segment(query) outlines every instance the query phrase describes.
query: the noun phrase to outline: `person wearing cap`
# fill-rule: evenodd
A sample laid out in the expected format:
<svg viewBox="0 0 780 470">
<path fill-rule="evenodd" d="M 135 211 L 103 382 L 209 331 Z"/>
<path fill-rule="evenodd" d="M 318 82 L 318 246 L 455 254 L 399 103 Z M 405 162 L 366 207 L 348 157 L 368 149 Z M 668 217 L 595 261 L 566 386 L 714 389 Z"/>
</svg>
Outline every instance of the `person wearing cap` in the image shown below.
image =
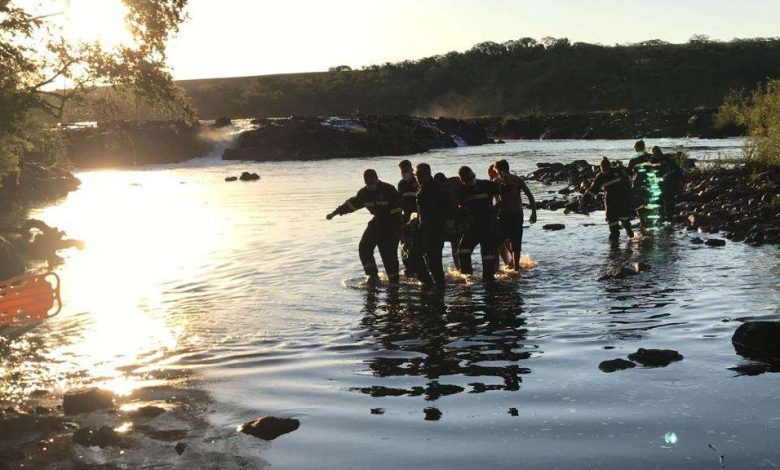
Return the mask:
<svg viewBox="0 0 780 470">
<path fill-rule="evenodd" d="M 371 283 L 379 282 L 378 271 L 373 251 L 378 247 L 387 276 L 390 283 L 397 283 L 399 279 L 399 269 L 398 254 L 399 234 L 402 224 L 402 216 L 401 199 L 396 189 L 393 185 L 380 181 L 375 170 L 367 169 L 363 174 L 365 186 L 358 191 L 356 195 L 346 201 L 325 217 L 330 220 L 337 215 L 345 215 L 356 211 L 364 207 L 374 216 L 369 222 L 361 238 L 358 251 L 363 268 Z"/>
</svg>

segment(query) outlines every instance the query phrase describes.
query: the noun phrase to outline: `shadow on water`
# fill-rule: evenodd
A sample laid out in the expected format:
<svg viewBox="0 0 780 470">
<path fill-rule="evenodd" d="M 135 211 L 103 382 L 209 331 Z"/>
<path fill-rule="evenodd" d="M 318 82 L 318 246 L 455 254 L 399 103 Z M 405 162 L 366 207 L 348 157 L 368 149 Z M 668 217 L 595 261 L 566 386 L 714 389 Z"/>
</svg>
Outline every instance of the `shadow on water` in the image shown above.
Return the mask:
<svg viewBox="0 0 780 470">
<path fill-rule="evenodd" d="M 372 334 L 381 353 L 367 361 L 368 370 L 379 382 L 374 386 L 352 389 L 375 397 L 396 396 L 422 396 L 427 401 L 434 401 L 443 396 L 461 393 L 480 393 L 497 390 L 516 391 L 520 389 L 522 376 L 532 372 L 521 363 L 539 350 L 527 342 L 527 332 L 522 308 L 524 300 L 517 291 L 517 286 L 498 283 L 490 286 L 458 286 L 444 298 L 403 289 L 388 291 L 382 299 L 377 292 L 366 292 L 362 324 Z M 426 386 L 399 387 L 385 385 L 397 377 L 422 377 L 426 382 Z M 448 383 L 448 381 L 466 382 L 467 387 Z"/>
<path fill-rule="evenodd" d="M 679 261 L 680 257 L 680 240 L 671 229 L 663 228 L 636 241 L 611 244 L 602 271 L 612 274 L 601 279 L 599 283 L 604 293 L 604 304 L 606 311 L 610 316 L 610 321 L 607 327 L 611 335 L 620 339 L 641 338 L 644 332 L 653 329 L 687 324 L 681 321 L 669 321 L 673 316 L 668 307 L 678 305 L 684 290 L 680 275 Z M 646 315 L 637 317 L 635 313 Z"/>
</svg>

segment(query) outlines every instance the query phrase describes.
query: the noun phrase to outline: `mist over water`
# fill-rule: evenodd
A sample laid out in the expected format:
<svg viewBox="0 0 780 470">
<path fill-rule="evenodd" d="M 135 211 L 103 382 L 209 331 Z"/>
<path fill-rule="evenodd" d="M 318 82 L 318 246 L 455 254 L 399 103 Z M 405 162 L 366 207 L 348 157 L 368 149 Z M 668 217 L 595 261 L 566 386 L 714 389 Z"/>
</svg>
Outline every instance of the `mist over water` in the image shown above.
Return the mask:
<svg viewBox="0 0 780 470">
<path fill-rule="evenodd" d="M 5 398 L 23 397 L 40 388 L 60 388 L 92 382 L 126 393 L 140 386 L 187 377 L 214 395 L 211 422 L 226 429 L 266 414 L 300 418 L 301 429 L 273 442 L 264 459 L 280 468 L 627 468 L 719 468 L 711 444 L 724 454 L 729 469 L 780 466 L 779 374 L 742 375 L 731 369 L 748 363 L 735 354 L 729 339 L 742 318 L 780 318 L 780 258 L 775 247 L 755 248 L 733 242 L 719 249 L 691 245 L 684 231 L 665 229 L 641 240 L 610 248 L 602 212 L 587 216 L 539 211 L 539 222 L 525 231 L 524 250 L 539 266 L 503 277 L 492 287 L 450 274 L 444 298 L 424 294 L 409 281 L 396 289 L 361 289 L 357 244 L 369 215 L 364 211 L 327 222 L 324 216 L 360 188 L 364 168 L 375 168 L 385 182 L 398 182 L 397 158 L 244 164 L 210 159 L 137 170 L 85 172 L 81 189 L 64 200 L 31 214 L 86 241 L 86 251 L 69 251 L 60 270 L 65 312 L 4 349 L 1 392 Z M 519 174 L 528 174 L 538 162 L 631 158 L 631 141 L 522 141 L 500 145 L 439 150 L 409 158 L 452 176 L 460 165 L 471 165 L 482 178 L 489 163 L 504 157 Z M 677 349 L 686 359 L 663 368 L 639 368 L 607 374 L 597 368 L 601 361 L 626 356 L 641 347 Z M 669 148 L 684 144 L 696 159 L 739 152 L 738 140 L 708 141 L 672 139 L 647 142 Z M 633 262 L 647 263 L 650 271 L 624 279 L 597 280 L 609 268 Z M 552 198 L 560 187 L 529 183 L 537 199 Z M 245 170 L 260 173 L 260 182 L 223 182 Z M 545 223 L 566 223 L 565 231 L 543 232 Z M 445 246 L 445 265 L 453 265 Z"/>
</svg>

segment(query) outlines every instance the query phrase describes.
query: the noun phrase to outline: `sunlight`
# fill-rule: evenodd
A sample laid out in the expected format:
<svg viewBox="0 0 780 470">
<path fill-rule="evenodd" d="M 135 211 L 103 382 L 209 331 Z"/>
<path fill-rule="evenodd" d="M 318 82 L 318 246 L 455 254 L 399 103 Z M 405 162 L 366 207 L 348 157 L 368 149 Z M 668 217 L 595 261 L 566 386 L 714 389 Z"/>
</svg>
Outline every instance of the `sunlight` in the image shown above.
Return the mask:
<svg viewBox="0 0 780 470">
<path fill-rule="evenodd" d="M 75 41 L 96 42 L 106 48 L 112 48 L 132 42 L 132 36 L 126 25 L 125 20 L 128 10 L 121 0 L 67 0 L 64 14 L 63 31 L 66 37 Z"/>
</svg>

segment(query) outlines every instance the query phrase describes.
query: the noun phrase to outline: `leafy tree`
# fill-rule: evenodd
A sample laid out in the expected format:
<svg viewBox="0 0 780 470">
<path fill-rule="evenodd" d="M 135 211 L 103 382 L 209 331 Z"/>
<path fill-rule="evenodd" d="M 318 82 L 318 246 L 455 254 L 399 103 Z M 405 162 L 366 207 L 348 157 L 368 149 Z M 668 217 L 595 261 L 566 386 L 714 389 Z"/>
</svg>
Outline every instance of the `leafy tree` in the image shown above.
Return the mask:
<svg viewBox="0 0 780 470">
<path fill-rule="evenodd" d="M 743 92 L 736 92 L 729 95 L 720 109 L 719 120 L 722 123 L 731 121 L 746 127 L 748 131 L 748 138 L 744 149 L 746 157 L 752 164 L 761 168 L 770 166 L 780 168 L 780 80 L 772 80 L 757 88 L 753 93 L 748 95 Z"/>
<path fill-rule="evenodd" d="M 103 93 L 112 92 L 133 97 L 162 109 L 171 116 L 193 119 L 194 112 L 184 94 L 174 83 L 166 65 L 166 42 L 185 18 L 186 0 L 122 0 L 128 12 L 125 20 L 134 42 L 108 48 L 97 42 L 81 42 L 69 40 L 62 27 L 57 24 L 57 14 L 34 14 L 28 6 L 18 6 L 13 0 L 0 0 L 0 176 L 15 170 L 25 154 L 40 154 L 32 150 L 52 147 L 44 143 L 52 139 L 47 122 L 60 121 L 70 106 L 100 86 Z M 56 12 L 67 6 L 67 0 L 43 0 L 40 8 Z M 67 90 L 54 90 L 52 85 L 63 80 L 70 84 Z"/>
</svg>

